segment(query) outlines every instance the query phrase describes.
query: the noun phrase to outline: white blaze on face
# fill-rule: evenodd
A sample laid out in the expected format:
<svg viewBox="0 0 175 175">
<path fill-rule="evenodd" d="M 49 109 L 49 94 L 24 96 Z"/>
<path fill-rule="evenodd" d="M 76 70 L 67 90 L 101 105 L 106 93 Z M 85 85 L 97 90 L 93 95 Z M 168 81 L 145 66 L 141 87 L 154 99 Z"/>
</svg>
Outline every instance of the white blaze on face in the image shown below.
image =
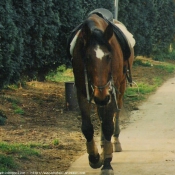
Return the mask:
<svg viewBox="0 0 175 175">
<path fill-rule="evenodd" d="M 101 50 L 99 45 L 97 45 L 97 46 L 94 50 L 96 54 L 96 57 L 101 60 L 102 60 L 103 56 L 104 58 L 105 53 Z"/>
</svg>

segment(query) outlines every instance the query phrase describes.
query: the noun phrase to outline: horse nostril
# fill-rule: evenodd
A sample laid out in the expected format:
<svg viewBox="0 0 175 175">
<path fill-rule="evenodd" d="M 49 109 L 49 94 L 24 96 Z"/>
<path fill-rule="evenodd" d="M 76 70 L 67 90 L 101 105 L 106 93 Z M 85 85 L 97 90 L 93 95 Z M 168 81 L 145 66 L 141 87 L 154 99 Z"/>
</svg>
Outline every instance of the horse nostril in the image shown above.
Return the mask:
<svg viewBox="0 0 175 175">
<path fill-rule="evenodd" d="M 97 97 L 94 97 L 94 101 L 97 105 L 102 106 L 104 106 L 108 104 L 110 100 L 110 95 L 108 95 L 102 100 Z"/>
</svg>

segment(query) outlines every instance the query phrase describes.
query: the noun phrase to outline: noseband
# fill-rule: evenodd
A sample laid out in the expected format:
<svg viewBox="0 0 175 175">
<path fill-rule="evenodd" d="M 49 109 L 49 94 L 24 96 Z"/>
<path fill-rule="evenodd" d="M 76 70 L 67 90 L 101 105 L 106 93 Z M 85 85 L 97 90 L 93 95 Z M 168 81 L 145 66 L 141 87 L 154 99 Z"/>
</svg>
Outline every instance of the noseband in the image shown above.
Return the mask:
<svg viewBox="0 0 175 175">
<path fill-rule="evenodd" d="M 93 84 L 91 86 L 94 92 L 94 88 L 98 89 L 101 93 L 102 91 L 102 90 L 106 88 L 108 86 L 109 86 L 109 90 L 111 90 L 111 84 L 112 86 L 111 80 L 111 79 L 103 86 L 97 86 Z"/>
</svg>

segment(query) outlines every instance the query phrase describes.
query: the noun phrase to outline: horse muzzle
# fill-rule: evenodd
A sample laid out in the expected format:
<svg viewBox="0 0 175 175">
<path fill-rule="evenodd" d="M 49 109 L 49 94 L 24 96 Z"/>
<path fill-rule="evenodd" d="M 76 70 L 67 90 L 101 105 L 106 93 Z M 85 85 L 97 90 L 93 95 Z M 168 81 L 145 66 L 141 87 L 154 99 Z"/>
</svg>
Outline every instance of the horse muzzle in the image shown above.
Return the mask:
<svg viewBox="0 0 175 175">
<path fill-rule="evenodd" d="M 101 106 L 106 106 L 110 101 L 110 97 L 111 99 L 110 95 L 106 95 L 104 99 L 102 99 L 96 96 L 94 96 L 94 100 L 95 104 Z"/>
<path fill-rule="evenodd" d="M 111 90 L 111 81 L 108 81 L 107 84 L 106 84 L 103 86 L 97 86 L 93 85 L 92 87 L 93 91 L 93 95 L 95 104 L 101 106 L 106 106 L 109 102 L 110 104 L 111 98 L 110 92 Z"/>
</svg>

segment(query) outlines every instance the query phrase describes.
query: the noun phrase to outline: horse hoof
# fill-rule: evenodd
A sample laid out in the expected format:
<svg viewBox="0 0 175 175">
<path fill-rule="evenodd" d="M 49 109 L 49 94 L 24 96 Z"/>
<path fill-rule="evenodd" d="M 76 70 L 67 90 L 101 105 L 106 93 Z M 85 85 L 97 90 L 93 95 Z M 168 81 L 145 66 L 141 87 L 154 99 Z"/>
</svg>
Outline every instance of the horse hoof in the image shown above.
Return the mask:
<svg viewBox="0 0 175 175">
<path fill-rule="evenodd" d="M 119 138 L 114 138 L 113 147 L 113 152 L 121 152 L 122 150 L 121 144 L 120 143 L 118 139 Z"/>
<path fill-rule="evenodd" d="M 119 143 L 113 143 L 113 151 L 116 152 L 121 152 L 122 151 L 121 144 Z"/>
<path fill-rule="evenodd" d="M 98 153 L 98 156 L 96 157 L 92 155 L 89 155 L 89 164 L 91 167 L 91 168 L 95 169 L 100 168 L 103 164 L 103 162 L 101 157 Z"/>
<path fill-rule="evenodd" d="M 111 169 L 104 169 L 103 171 L 102 169 L 100 175 L 114 175 L 114 171 Z"/>
</svg>

